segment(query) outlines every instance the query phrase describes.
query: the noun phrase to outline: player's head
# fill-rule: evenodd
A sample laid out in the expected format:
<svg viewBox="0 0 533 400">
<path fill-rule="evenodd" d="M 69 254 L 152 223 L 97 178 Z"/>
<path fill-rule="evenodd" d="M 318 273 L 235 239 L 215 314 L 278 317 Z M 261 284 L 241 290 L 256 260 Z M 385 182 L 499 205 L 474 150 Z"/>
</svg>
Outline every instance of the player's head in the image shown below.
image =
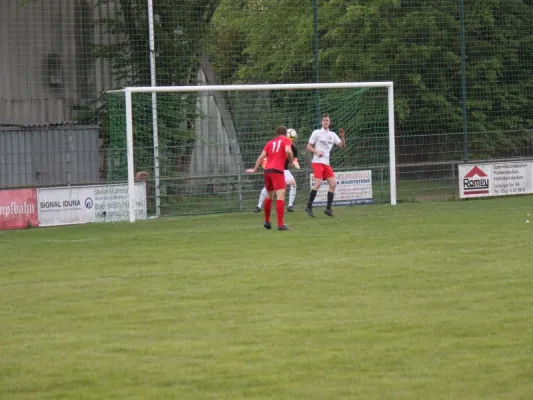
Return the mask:
<svg viewBox="0 0 533 400">
<path fill-rule="evenodd" d="M 276 136 L 286 136 L 287 134 L 287 127 L 282 125 L 280 127 L 279 125 L 277 129 L 276 130 Z"/>
<path fill-rule="evenodd" d="M 329 129 L 329 128 L 331 124 L 330 116 L 327 114 L 323 114 L 322 117 L 321 124 L 324 129 Z"/>
</svg>

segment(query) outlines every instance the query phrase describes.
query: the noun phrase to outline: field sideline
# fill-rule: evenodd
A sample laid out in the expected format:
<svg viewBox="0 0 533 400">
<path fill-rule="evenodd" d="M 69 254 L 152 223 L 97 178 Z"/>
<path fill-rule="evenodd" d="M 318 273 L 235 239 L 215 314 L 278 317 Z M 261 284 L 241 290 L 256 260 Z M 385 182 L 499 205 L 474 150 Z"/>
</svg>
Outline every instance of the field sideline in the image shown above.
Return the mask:
<svg viewBox="0 0 533 400">
<path fill-rule="evenodd" d="M 520 197 L 483 200 L 336 208 L 337 216 L 329 219 L 318 209 L 313 220 L 300 209 L 285 217 L 293 232 L 266 231 L 261 227 L 262 216 L 251 212 L 142 221 L 136 223 L 104 224 L 0 232 L 0 354 L 0 399 L 466 399 L 530 399 L 533 392 L 533 216 L 533 197 Z"/>
</svg>

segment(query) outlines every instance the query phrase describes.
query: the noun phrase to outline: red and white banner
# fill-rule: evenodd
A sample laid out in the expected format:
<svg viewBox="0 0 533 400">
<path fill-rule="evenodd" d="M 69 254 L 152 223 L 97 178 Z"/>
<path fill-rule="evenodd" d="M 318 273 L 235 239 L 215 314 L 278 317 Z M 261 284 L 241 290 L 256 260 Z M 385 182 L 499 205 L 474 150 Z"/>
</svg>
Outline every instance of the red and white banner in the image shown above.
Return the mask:
<svg viewBox="0 0 533 400">
<path fill-rule="evenodd" d="M 527 161 L 516 161 L 514 162 L 501 162 L 458 165 L 459 183 L 459 190 L 460 198 L 465 198 L 486 197 L 525 194 L 529 194 L 533 193 L 533 162 Z"/>
<path fill-rule="evenodd" d="M 36 189 L 24 189 L 0 190 L 0 230 L 33 227 L 38 226 L 37 195 Z"/>
</svg>

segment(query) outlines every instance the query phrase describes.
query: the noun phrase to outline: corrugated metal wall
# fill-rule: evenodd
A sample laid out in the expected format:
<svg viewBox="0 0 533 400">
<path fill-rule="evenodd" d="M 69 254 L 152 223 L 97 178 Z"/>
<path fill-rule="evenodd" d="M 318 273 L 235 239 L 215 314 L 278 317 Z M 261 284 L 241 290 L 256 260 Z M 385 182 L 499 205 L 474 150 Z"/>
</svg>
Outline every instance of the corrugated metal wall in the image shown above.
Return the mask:
<svg viewBox="0 0 533 400">
<path fill-rule="evenodd" d="M 97 0 L 35 0 L 21 7 L 20 0 L 0 0 L 0 125 L 15 125 L 28 126 L 66 123 L 77 120 L 76 107 L 96 98 L 101 90 L 112 89 L 112 78 L 111 69 L 106 61 L 96 59 L 91 53 L 91 44 L 108 43 L 114 39 L 104 34 L 101 26 L 93 21 L 115 14 L 116 4 L 97 5 Z"/>
<path fill-rule="evenodd" d="M 98 183 L 99 179 L 99 167 L 100 163 L 98 126 L 83 126 L 70 126 L 43 128 L 0 128 L 0 188 L 58 186 Z"/>
</svg>

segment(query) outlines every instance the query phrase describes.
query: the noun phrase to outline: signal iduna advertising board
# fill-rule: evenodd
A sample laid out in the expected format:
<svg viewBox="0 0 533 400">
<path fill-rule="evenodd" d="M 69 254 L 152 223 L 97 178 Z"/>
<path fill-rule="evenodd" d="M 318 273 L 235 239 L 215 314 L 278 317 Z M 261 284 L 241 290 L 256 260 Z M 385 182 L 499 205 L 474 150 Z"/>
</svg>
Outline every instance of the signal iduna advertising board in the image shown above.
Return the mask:
<svg viewBox="0 0 533 400">
<path fill-rule="evenodd" d="M 499 196 L 507 195 L 528 194 L 533 193 L 533 162 L 512 162 L 469 164 L 458 165 L 459 187 L 460 198 L 469 198 Z"/>
<path fill-rule="evenodd" d="M 110 185 L 103 185 L 72 187 L 47 188 L 37 189 L 37 201 L 39 221 L 39 226 L 49 226 L 78 224 L 96 222 L 129 221 L 129 201 L 127 184 L 112 184 Z M 135 207 L 136 219 L 147 219 L 146 195 L 146 183 L 135 183 Z"/>
</svg>

